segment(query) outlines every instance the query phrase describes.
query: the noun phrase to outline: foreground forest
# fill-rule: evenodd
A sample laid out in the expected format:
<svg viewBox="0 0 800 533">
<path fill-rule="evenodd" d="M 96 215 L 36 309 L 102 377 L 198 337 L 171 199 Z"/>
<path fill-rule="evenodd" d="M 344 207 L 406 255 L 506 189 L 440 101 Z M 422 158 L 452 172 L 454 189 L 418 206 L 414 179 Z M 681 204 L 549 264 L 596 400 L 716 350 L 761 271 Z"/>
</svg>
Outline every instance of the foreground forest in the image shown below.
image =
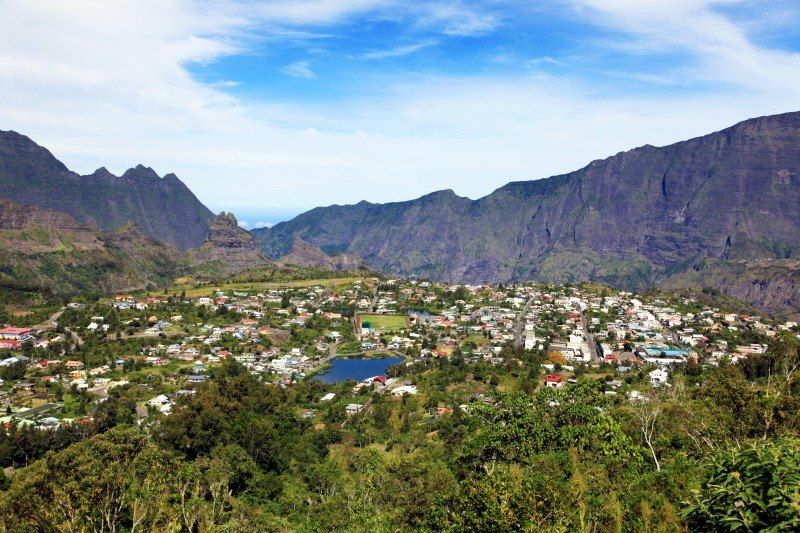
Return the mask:
<svg viewBox="0 0 800 533">
<path fill-rule="evenodd" d="M 213 377 L 169 414 L 136 428 L 134 405 L 121 387 L 99 408 L 91 425 L 48 431 L 18 428 L 0 434 L 1 464 L 22 467 L 1 481 L 0 522 L 5 531 L 542 531 L 683 531 L 755 530 L 788 531 L 800 529 L 800 387 L 797 382 L 798 340 L 789 334 L 775 341 L 767 353 L 749 358 L 746 363 L 707 369 L 689 365 L 677 371 L 672 387 L 657 389 L 641 384 L 641 401 L 632 402 L 602 393 L 603 380 L 584 377 L 560 390 L 540 387 L 539 366 L 545 355 L 534 350 L 516 354 L 526 363 L 504 369 L 468 364 L 458 356 L 421 367 L 395 367 L 393 373 L 413 374 L 420 386 L 437 393 L 393 400 L 375 393 L 371 410 L 348 419 L 342 409 L 330 408 L 315 426 L 297 415 L 298 407 L 310 404 L 327 390 L 345 394 L 352 383 L 328 386 L 310 379 L 285 388 L 263 383 L 232 361 L 214 370 Z M 464 382 L 484 381 L 495 391 L 492 400 L 463 409 L 448 403 Z M 436 409 L 445 414 L 431 419 L 423 415 Z M 645 380 L 641 373 L 628 377 L 633 384 Z M 501 381 L 507 393 L 493 388 Z"/>
</svg>

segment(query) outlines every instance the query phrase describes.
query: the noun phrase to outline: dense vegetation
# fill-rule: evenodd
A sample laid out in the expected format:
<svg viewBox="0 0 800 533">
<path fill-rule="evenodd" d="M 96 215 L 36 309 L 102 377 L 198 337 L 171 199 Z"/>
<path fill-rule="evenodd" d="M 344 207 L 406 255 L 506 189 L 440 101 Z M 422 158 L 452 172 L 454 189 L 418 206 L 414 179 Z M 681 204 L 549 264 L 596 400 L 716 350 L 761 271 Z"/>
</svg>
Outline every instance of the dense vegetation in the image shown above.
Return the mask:
<svg viewBox="0 0 800 533">
<path fill-rule="evenodd" d="M 545 355 L 535 352 L 520 354 L 523 366 L 494 367 L 469 363 L 459 354 L 428 365 L 396 369 L 419 384 L 423 395 L 393 399 L 374 393 L 370 410 L 348 419 L 341 403 L 317 404 L 316 400 L 328 390 L 346 399 L 352 384 L 324 385 L 311 379 L 286 388 L 264 383 L 231 361 L 214 371 L 213 379 L 185 397 L 169 415 L 153 418 L 144 427 L 135 427 L 134 404 L 124 388 L 101 405 L 92 426 L 53 431 L 13 430 L 0 439 L 2 465 L 26 466 L 0 481 L 0 520 L 8 531 L 98 530 L 252 531 L 329 530 L 372 531 L 421 530 L 478 531 L 627 531 L 796 530 L 800 525 L 800 473 L 798 341 L 788 335 L 774 342 L 768 352 L 740 364 L 702 370 L 686 367 L 669 388 L 653 389 L 641 383 L 642 401 L 606 394 L 606 379 L 589 374 L 563 389 L 541 388 L 538 367 Z M 465 405 L 461 387 L 476 380 L 486 383 L 488 394 Z M 298 415 L 313 406 L 320 414 L 313 422 Z M 645 380 L 645 372 L 634 372 L 626 378 L 635 385 Z M 30 460 L 47 449 L 53 450 L 31 464 Z"/>
</svg>

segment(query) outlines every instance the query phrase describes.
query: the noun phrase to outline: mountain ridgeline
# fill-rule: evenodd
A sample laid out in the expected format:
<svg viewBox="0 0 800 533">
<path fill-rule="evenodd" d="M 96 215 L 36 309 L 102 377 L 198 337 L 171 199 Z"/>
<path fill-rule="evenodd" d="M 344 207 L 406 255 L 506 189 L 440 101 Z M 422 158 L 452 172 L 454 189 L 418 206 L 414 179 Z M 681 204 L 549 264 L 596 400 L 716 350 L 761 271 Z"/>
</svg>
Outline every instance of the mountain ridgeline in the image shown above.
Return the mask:
<svg viewBox="0 0 800 533">
<path fill-rule="evenodd" d="M 672 288 L 712 288 L 771 312 L 800 312 L 800 112 L 750 119 L 719 132 L 663 147 L 643 146 L 588 165 L 572 173 L 540 180 L 512 182 L 477 200 L 457 196 L 452 190 L 440 191 L 406 202 L 319 207 L 272 227 L 245 232 L 230 213 L 215 217 L 173 173 L 160 178 L 152 169 L 139 165 L 116 177 L 104 168 L 84 177 L 71 171 L 48 151 L 20 133 L 0 131 L 0 196 L 14 203 L 4 203 L 0 242 L 7 249 L 0 266 L 7 280 L 34 279 L 49 287 L 58 287 L 59 273 L 82 265 L 80 257 L 90 257 L 94 275 L 65 282 L 74 288 L 101 278 L 103 287 L 162 285 L 179 273 L 214 279 L 252 269 L 297 265 L 343 271 L 365 267 L 391 274 L 412 275 L 453 282 L 495 283 L 533 280 L 552 283 L 595 281 L 632 289 L 656 285 Z M 118 266 L 125 261 L 135 263 L 137 254 L 145 259 L 141 277 L 128 270 L 105 280 L 102 264 Z"/>
<path fill-rule="evenodd" d="M 664 147 L 644 146 L 593 162 L 579 171 L 542 180 L 513 182 L 476 201 L 461 197 L 450 191 L 440 191 L 407 202 L 319 207 L 289 221 L 253 232 L 266 254 L 275 259 L 287 253 L 298 237 L 329 254 L 344 253 L 361 257 L 367 266 L 388 272 L 460 282 L 483 283 L 535 280 L 560 283 L 593 279 L 629 289 L 660 283 L 690 270 L 695 283 L 704 283 L 701 273 L 707 261 L 776 260 L 798 259 L 800 253 L 800 112 L 751 119 L 721 131 Z M 769 279 L 745 280 L 749 283 L 769 284 Z M 769 294 L 769 302 L 782 300 Z M 724 277 L 712 276 L 710 282 Z"/>
<path fill-rule="evenodd" d="M 46 149 L 25 136 L 12 131 L 0 131 L 0 197 L 8 198 L 20 205 L 32 205 L 46 210 L 67 213 L 78 222 L 94 224 L 101 230 L 115 231 L 129 222 L 135 223 L 145 236 L 184 250 L 202 245 L 215 217 L 173 173 L 160 178 L 153 169 L 139 165 L 126 171 L 122 176 L 115 176 L 103 167 L 88 175 L 82 176 L 70 170 Z"/>
</svg>

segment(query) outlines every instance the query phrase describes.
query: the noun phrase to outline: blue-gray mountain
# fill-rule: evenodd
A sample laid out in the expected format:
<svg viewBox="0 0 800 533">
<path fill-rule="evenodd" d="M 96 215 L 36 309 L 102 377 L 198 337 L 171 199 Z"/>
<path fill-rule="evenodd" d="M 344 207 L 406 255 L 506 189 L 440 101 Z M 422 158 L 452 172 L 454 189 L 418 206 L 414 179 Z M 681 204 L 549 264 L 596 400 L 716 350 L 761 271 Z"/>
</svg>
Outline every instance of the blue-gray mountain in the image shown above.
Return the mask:
<svg viewBox="0 0 800 533">
<path fill-rule="evenodd" d="M 139 165 L 126 171 L 122 176 L 115 176 L 102 167 L 90 175 L 83 176 L 71 171 L 45 148 L 25 136 L 12 131 L 0 131 L 0 197 L 8 198 L 20 205 L 31 205 L 47 210 L 67 213 L 80 223 L 96 224 L 100 230 L 115 231 L 129 222 L 135 223 L 145 236 L 183 250 L 199 246 L 203 243 L 215 217 L 173 173 L 160 178 L 153 169 Z"/>
<path fill-rule="evenodd" d="M 800 112 L 751 119 L 716 133 L 663 147 L 643 146 L 590 164 L 569 174 L 533 181 L 512 182 L 477 201 L 458 196 L 452 191 L 440 191 L 407 202 L 319 207 L 272 228 L 253 231 L 266 255 L 276 259 L 289 252 L 296 236 L 330 254 L 344 253 L 362 258 L 367 266 L 388 272 L 462 282 L 493 283 L 534 279 L 552 282 L 595 280 L 632 288 L 659 283 L 683 272 L 699 272 L 707 261 L 751 259 L 797 259 L 800 254 Z"/>
</svg>

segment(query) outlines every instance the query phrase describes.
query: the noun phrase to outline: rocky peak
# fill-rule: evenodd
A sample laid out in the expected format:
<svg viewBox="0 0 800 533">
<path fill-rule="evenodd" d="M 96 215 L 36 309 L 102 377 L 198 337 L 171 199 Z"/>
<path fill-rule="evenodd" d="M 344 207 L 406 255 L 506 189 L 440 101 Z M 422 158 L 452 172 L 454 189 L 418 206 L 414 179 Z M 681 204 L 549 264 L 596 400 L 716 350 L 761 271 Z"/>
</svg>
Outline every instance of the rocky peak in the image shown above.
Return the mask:
<svg viewBox="0 0 800 533">
<path fill-rule="evenodd" d="M 87 177 L 95 179 L 114 179 L 117 177 L 111 173 L 106 167 L 102 166 L 96 170 L 90 175 Z"/>
<path fill-rule="evenodd" d="M 205 244 L 228 249 L 237 249 L 247 251 L 256 251 L 258 246 L 253 236 L 248 232 L 240 227 L 234 213 L 221 212 L 213 222 L 206 238 Z"/>
<path fill-rule="evenodd" d="M 63 172 L 68 171 L 67 167 L 57 159 L 53 155 L 50 151 L 36 143 L 28 137 L 12 130 L 6 131 L 0 130 L 0 170 L 7 164 L 7 160 L 12 158 L 29 170 L 36 170 L 47 169 L 52 171 Z"/>
<path fill-rule="evenodd" d="M 122 178 L 132 179 L 137 180 L 161 180 L 160 176 L 150 167 L 146 167 L 139 163 L 136 167 L 129 169 L 123 174 Z"/>
</svg>

